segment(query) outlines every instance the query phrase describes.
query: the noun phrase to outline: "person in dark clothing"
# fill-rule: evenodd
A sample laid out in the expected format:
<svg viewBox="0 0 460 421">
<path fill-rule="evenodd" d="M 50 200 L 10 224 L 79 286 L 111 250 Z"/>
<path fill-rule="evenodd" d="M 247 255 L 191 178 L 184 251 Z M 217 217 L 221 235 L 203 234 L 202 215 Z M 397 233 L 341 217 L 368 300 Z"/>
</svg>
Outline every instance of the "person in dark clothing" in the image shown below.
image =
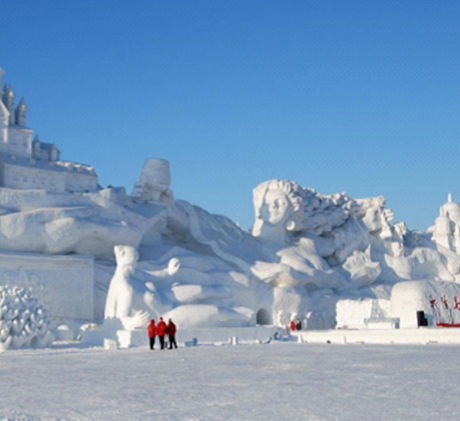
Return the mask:
<svg viewBox="0 0 460 421">
<path fill-rule="evenodd" d="M 302 327 L 301 320 L 298 318 L 297 317 L 295 324 L 296 330 L 299 331 L 303 328 Z"/>
<path fill-rule="evenodd" d="M 161 349 L 162 351 L 164 348 L 164 338 L 166 331 L 166 325 L 162 317 L 160 317 L 159 322 L 157 326 L 157 334 L 159 338 Z"/>
<path fill-rule="evenodd" d="M 176 330 L 177 330 L 175 325 L 170 318 L 168 321 L 168 324 L 166 328 L 166 331 L 168 335 L 169 339 L 169 349 L 172 349 L 174 345 L 175 350 L 176 348 L 177 350 L 177 344 L 175 338 Z"/>
<path fill-rule="evenodd" d="M 150 344 L 150 349 L 153 350 L 154 350 L 155 339 L 156 333 L 156 329 L 155 322 L 152 318 L 148 327 L 148 333 Z"/>
</svg>

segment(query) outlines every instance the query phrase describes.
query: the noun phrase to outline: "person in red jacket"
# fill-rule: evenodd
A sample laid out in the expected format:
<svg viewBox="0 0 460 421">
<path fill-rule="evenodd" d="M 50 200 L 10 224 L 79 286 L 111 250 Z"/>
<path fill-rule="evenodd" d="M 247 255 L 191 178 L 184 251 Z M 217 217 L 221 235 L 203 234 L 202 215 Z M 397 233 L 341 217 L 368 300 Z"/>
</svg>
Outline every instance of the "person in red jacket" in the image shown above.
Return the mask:
<svg viewBox="0 0 460 421">
<path fill-rule="evenodd" d="M 150 342 L 150 349 L 153 350 L 154 350 L 154 348 L 156 332 L 155 320 L 151 319 L 150 323 L 147 330 L 148 330 L 148 334 Z"/>
<path fill-rule="evenodd" d="M 295 331 L 296 329 L 296 324 L 294 320 L 292 320 L 290 324 L 290 327 L 291 331 Z"/>
<path fill-rule="evenodd" d="M 176 330 L 177 330 L 175 325 L 170 318 L 168 321 L 168 324 L 166 328 L 167 333 L 169 337 L 169 349 L 172 349 L 173 347 L 177 349 L 177 344 L 175 338 Z"/>
<path fill-rule="evenodd" d="M 164 338 L 166 331 L 166 325 L 162 317 L 160 317 L 159 322 L 157 326 L 157 335 L 158 335 L 162 351 L 164 348 Z"/>
</svg>

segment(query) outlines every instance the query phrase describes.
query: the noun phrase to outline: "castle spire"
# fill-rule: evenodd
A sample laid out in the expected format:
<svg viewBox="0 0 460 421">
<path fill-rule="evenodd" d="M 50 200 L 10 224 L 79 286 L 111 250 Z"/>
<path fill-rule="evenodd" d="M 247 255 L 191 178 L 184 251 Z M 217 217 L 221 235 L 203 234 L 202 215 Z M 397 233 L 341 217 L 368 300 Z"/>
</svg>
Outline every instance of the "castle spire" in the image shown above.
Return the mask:
<svg viewBox="0 0 460 421">
<path fill-rule="evenodd" d="M 10 114 L 9 121 L 10 126 L 15 124 L 15 95 L 10 85 L 6 83 L 5 88 L 3 94 L 3 101 Z"/>
<path fill-rule="evenodd" d="M 24 97 L 22 97 L 16 109 L 16 123 L 18 126 L 27 127 L 27 105 L 25 101 Z"/>
<path fill-rule="evenodd" d="M 449 192 L 447 198 L 448 203 L 454 202 L 453 201 L 451 192 Z"/>
</svg>

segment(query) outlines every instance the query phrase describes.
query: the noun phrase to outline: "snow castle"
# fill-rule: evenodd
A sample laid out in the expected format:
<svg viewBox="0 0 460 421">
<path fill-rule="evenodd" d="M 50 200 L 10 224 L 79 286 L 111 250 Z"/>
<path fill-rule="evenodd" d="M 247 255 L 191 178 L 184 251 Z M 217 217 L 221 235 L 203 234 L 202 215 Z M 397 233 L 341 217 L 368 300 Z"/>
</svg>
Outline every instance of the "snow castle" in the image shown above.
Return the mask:
<svg viewBox="0 0 460 421">
<path fill-rule="evenodd" d="M 23 99 L 16 105 L 12 87 L 1 85 L 4 71 L 0 70 L 0 284 L 21 286 L 29 290 L 47 308 L 53 324 L 66 323 L 75 327 L 88 322 L 110 325 L 117 329 L 133 329 L 143 326 L 148 317 L 172 317 L 180 329 L 203 327 L 244 327 L 260 325 L 285 326 L 298 316 L 306 329 L 386 327 L 418 327 L 417 312 L 424 311 L 428 324 L 460 321 L 460 305 L 456 305 L 460 292 L 460 208 L 450 195 L 434 225 L 428 232 L 409 231 L 403 222 L 393 223 L 393 213 L 382 196 L 355 200 L 344 193 L 325 195 L 288 180 L 267 180 L 253 189 L 255 222 L 251 233 L 243 230 L 224 216 L 210 214 L 199 207 L 175 198 L 171 189 L 171 172 L 168 160 L 148 158 L 130 195 L 124 188 L 101 188 L 93 167 L 60 160 L 60 153 L 55 144 L 41 143 L 27 125 L 27 105 Z"/>
<path fill-rule="evenodd" d="M 24 97 L 15 106 L 15 94 L 11 86 L 7 85 L 3 87 L 2 80 L 4 72 L 0 67 L 0 185 L 7 188 L 20 189 L 44 189 L 54 192 L 62 192 L 95 191 L 97 187 L 97 177 L 94 169 L 90 166 L 60 160 L 60 152 L 55 144 L 40 142 L 38 135 L 32 140 L 33 132 L 27 125 L 27 114 L 28 110 Z"/>
</svg>

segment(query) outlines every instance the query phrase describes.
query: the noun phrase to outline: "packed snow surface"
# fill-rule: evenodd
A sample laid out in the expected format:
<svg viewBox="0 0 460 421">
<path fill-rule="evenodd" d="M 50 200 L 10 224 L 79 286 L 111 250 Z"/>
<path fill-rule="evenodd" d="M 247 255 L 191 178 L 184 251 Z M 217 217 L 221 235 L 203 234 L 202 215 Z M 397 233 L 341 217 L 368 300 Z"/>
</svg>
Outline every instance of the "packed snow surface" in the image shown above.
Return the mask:
<svg viewBox="0 0 460 421">
<path fill-rule="evenodd" d="M 15 350 L 0 354 L 0 420 L 30 421 L 43 420 L 348 420 L 458 420 L 458 393 L 460 382 L 458 375 L 460 368 L 460 347 L 436 344 L 413 346 L 306 344 L 273 342 L 265 345 L 201 346 L 153 352 L 146 347 L 110 351 L 99 348 L 78 348 L 73 345 L 62 345 L 42 350 Z"/>
</svg>

